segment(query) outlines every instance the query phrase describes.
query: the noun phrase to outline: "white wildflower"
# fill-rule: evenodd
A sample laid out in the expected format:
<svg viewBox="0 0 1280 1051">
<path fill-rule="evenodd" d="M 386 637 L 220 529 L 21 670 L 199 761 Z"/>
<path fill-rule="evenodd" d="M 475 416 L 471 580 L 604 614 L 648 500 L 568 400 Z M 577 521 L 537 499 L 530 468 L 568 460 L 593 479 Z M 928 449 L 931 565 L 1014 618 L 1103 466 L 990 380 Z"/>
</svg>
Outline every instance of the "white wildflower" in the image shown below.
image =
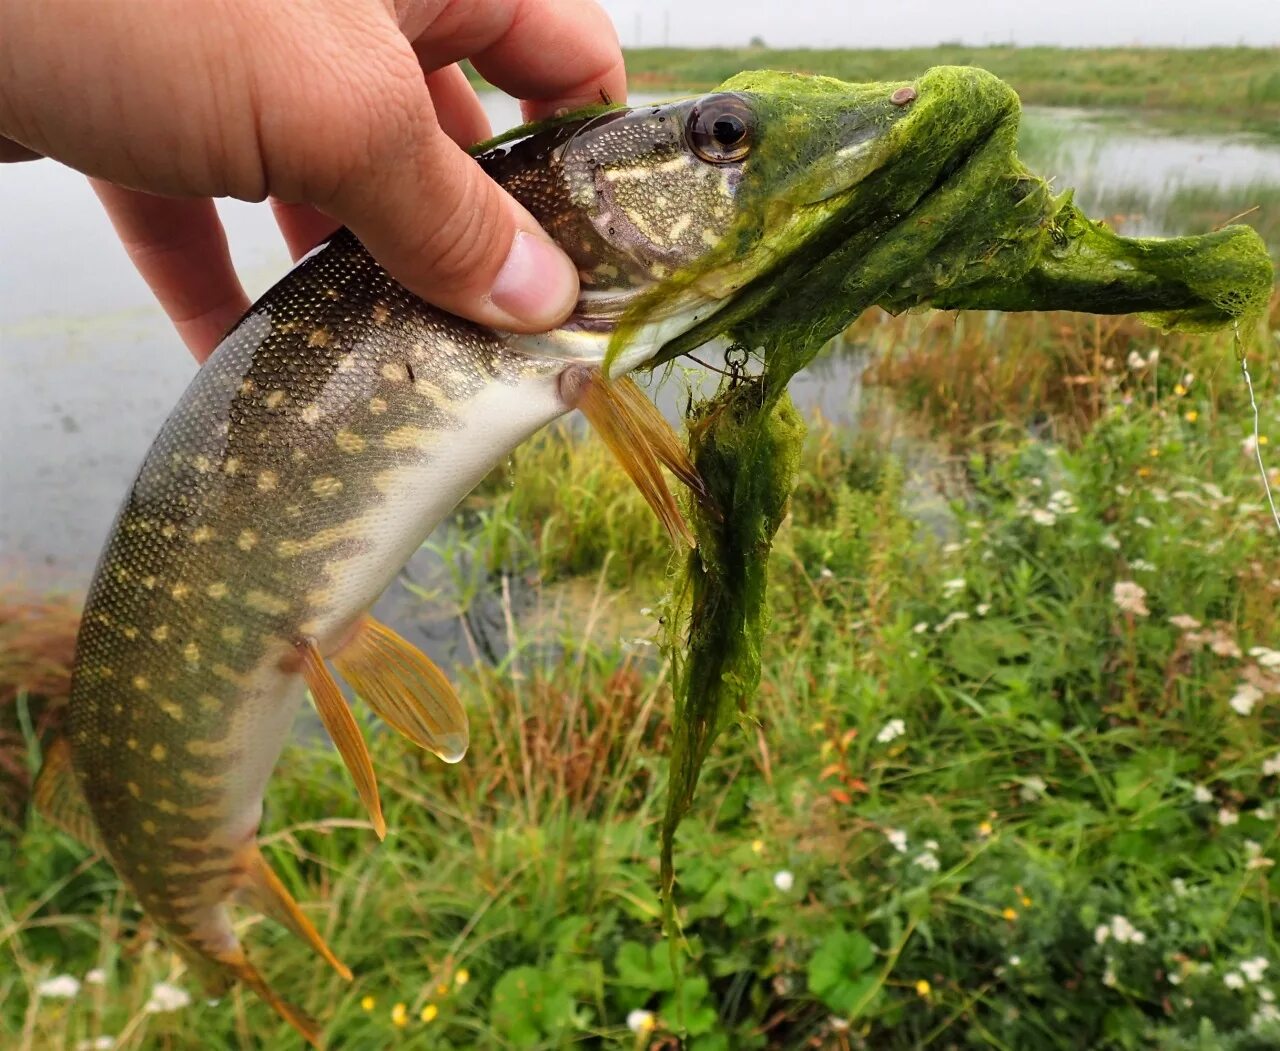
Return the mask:
<svg viewBox="0 0 1280 1051">
<path fill-rule="evenodd" d="M 922 634 L 928 631 L 930 626 L 927 622 L 922 621 L 915 624 L 912 629 L 913 633 L 918 634 Z"/>
<path fill-rule="evenodd" d="M 1176 877 L 1171 880 L 1171 887 L 1176 897 L 1185 897 L 1188 892 L 1188 888 L 1184 879 L 1180 877 Z"/>
<path fill-rule="evenodd" d="M 1118 981 L 1117 977 L 1115 973 L 1113 964 L 1109 960 L 1107 967 L 1102 978 L 1102 983 L 1109 988 L 1113 988 L 1117 985 Z"/>
<path fill-rule="evenodd" d="M 891 828 L 885 830 L 884 833 L 890 844 L 900 853 L 906 853 L 908 839 L 907 834 L 904 830 Z"/>
<path fill-rule="evenodd" d="M 940 868 L 940 864 L 939 860 L 935 854 L 929 851 L 925 851 L 916 856 L 913 860 L 913 864 L 928 872 L 937 872 Z"/>
<path fill-rule="evenodd" d="M 990 611 L 992 607 L 990 603 L 980 603 L 975 608 L 976 615 L 980 617 L 985 617 Z"/>
<path fill-rule="evenodd" d="M 1153 348 L 1149 353 L 1146 360 L 1147 366 L 1154 366 L 1157 362 L 1159 360 L 1160 352 L 1158 348 Z"/>
<path fill-rule="evenodd" d="M 161 1013 L 179 1010 L 191 1004 L 191 997 L 184 989 L 166 982 L 159 982 L 153 987 L 150 997 L 144 1007 L 145 1013 Z"/>
<path fill-rule="evenodd" d="M 1251 1028 L 1259 1029 L 1266 1025 L 1280 1020 L 1280 1011 L 1273 1003 L 1264 1003 L 1254 1013 L 1250 1021 Z"/>
<path fill-rule="evenodd" d="M 1170 495 L 1165 491 L 1157 487 L 1154 487 L 1148 492 L 1157 504 L 1167 504 L 1170 500 Z"/>
<path fill-rule="evenodd" d="M 1219 824 L 1225 827 L 1236 825 L 1239 820 L 1239 816 L 1237 812 L 1226 807 L 1221 807 L 1218 812 L 1218 820 Z"/>
<path fill-rule="evenodd" d="M 1050 496 L 1048 503 L 1049 508 L 1057 513 L 1064 514 L 1075 513 L 1076 507 L 1072 494 L 1064 490 L 1056 490 Z"/>
<path fill-rule="evenodd" d="M 1030 512 L 1030 516 L 1037 525 L 1044 526 L 1051 526 L 1055 524 L 1057 520 L 1057 516 L 1051 511 L 1046 509 L 1036 508 Z"/>
<path fill-rule="evenodd" d="M 1280 752 L 1276 754 L 1262 763 L 1262 772 L 1263 776 L 1273 776 L 1280 775 Z"/>
<path fill-rule="evenodd" d="M 1219 629 L 1210 636 L 1210 648 L 1215 655 L 1238 659 L 1242 657 L 1239 645 Z"/>
<path fill-rule="evenodd" d="M 1031 802 L 1043 796 L 1047 789 L 1047 784 L 1043 779 L 1037 776 L 1032 776 L 1024 779 L 1019 793 L 1022 800 L 1026 802 Z"/>
<path fill-rule="evenodd" d="M 942 583 L 942 590 L 948 595 L 953 595 L 962 591 L 967 587 L 965 579 L 962 577 L 948 580 Z"/>
<path fill-rule="evenodd" d="M 1248 651 L 1250 656 L 1256 659 L 1258 664 L 1267 669 L 1280 669 L 1280 650 L 1274 650 L 1258 646 L 1254 646 Z"/>
<path fill-rule="evenodd" d="M 1264 956 L 1258 956 L 1241 962 L 1237 967 L 1251 983 L 1261 982 L 1264 971 L 1269 967 L 1269 962 Z"/>
<path fill-rule="evenodd" d="M 1243 988 L 1245 984 L 1245 980 L 1241 974 L 1235 971 L 1230 971 L 1225 974 L 1223 978 L 1224 983 L 1229 989 L 1238 990 Z"/>
<path fill-rule="evenodd" d="M 1251 683 L 1247 682 L 1242 682 L 1237 685 L 1235 694 L 1230 698 L 1229 703 L 1233 710 L 1243 716 L 1249 716 L 1257 702 L 1262 699 L 1264 693 Z"/>
<path fill-rule="evenodd" d="M 1015 967 L 1019 967 L 1022 961 L 1018 954 L 1012 954 L 1008 959 L 1009 966 Z"/>
<path fill-rule="evenodd" d="M 888 743 L 905 734 L 905 721 L 900 718 L 895 718 L 886 723 L 876 736 L 875 740 L 879 743 Z"/>
<path fill-rule="evenodd" d="M 1202 804 L 1207 804 L 1212 802 L 1214 798 L 1212 792 L 1204 785 L 1200 784 L 1196 784 L 1193 789 L 1193 798 L 1195 802 Z"/>
<path fill-rule="evenodd" d="M 787 870 L 780 870 L 773 875 L 773 883 L 776 889 L 783 893 L 788 893 L 794 888 L 794 877 L 793 873 Z"/>
<path fill-rule="evenodd" d="M 1166 975 L 1168 983 L 1176 986 L 1181 984 L 1182 980 L 1182 976 L 1177 972 L 1171 972 Z"/>
<path fill-rule="evenodd" d="M 1112 937 L 1118 942 L 1124 944 L 1145 944 L 1145 934 L 1136 928 L 1132 924 L 1124 915 L 1114 915 L 1110 925 Z"/>
<path fill-rule="evenodd" d="M 1195 618 L 1185 614 L 1178 614 L 1168 618 L 1170 624 L 1182 631 L 1193 631 L 1201 627 L 1201 622 Z"/>
<path fill-rule="evenodd" d="M 842 1032 L 847 1031 L 850 1027 L 849 1020 L 835 1016 L 831 1016 L 828 1023 L 831 1029 L 836 1032 Z"/>
<path fill-rule="evenodd" d="M 1116 605 L 1121 611 L 1139 616 L 1149 616 L 1149 611 L 1145 603 L 1147 591 L 1134 581 L 1117 581 L 1113 587 L 1113 599 Z"/>
<path fill-rule="evenodd" d="M 823 566 L 819 574 L 820 578 L 826 580 L 830 580 L 834 578 L 835 574 L 829 567 Z"/>
<path fill-rule="evenodd" d="M 1146 360 L 1135 350 L 1131 350 L 1126 360 L 1128 368 L 1132 371 L 1141 371 L 1145 369 L 1147 365 Z"/>
<path fill-rule="evenodd" d="M 637 1034 L 647 1034 L 653 1031 L 656 1026 L 656 1018 L 652 1011 L 641 1009 L 636 1009 L 629 1012 L 626 1018 L 626 1024 L 629 1030 Z"/>
<path fill-rule="evenodd" d="M 955 554 L 963 551 L 965 545 L 961 542 L 948 542 L 942 549 L 945 554 Z"/>
<path fill-rule="evenodd" d="M 1267 1003 L 1275 1003 L 1276 993 L 1270 988 L 1264 986 L 1258 990 L 1259 999 Z"/>
<path fill-rule="evenodd" d="M 969 613 L 962 611 L 955 611 L 950 614 L 934 628 L 935 633 L 941 633 L 948 629 L 952 624 L 969 619 Z"/>
<path fill-rule="evenodd" d="M 1111 929 L 1109 924 L 1100 924 L 1095 928 L 1094 935 L 1095 944 L 1101 945 L 1105 944 L 1109 939 L 1111 935 Z"/>
<path fill-rule="evenodd" d="M 1130 562 L 1130 566 L 1134 571 L 1151 572 L 1155 570 L 1156 566 L 1148 560 L 1142 559 L 1135 559 Z"/>
<path fill-rule="evenodd" d="M 1271 804 L 1265 804 L 1254 809 L 1253 814 L 1258 820 L 1266 822 L 1273 820 L 1274 814 Z"/>
<path fill-rule="evenodd" d="M 1241 446 L 1242 452 L 1245 456 L 1252 457 L 1256 455 L 1258 444 L 1255 436 L 1251 434 L 1241 441 Z"/>
<path fill-rule="evenodd" d="M 105 971 L 101 968 L 94 968 L 87 972 L 83 980 L 85 985 L 101 986 L 105 984 L 106 978 Z"/>
<path fill-rule="evenodd" d="M 1106 533 L 1100 538 L 1100 542 L 1103 546 L 1115 551 L 1119 550 L 1121 545 L 1119 540 L 1111 533 Z"/>
<path fill-rule="evenodd" d="M 1139 515 L 1134 519 L 1135 524 L 1143 528 L 1152 528 L 1154 523 L 1150 519 L 1145 516 Z"/>
<path fill-rule="evenodd" d="M 38 997 L 50 999 L 71 999 L 77 996 L 81 987 L 80 981 L 69 974 L 64 974 L 41 981 L 37 984 L 36 993 Z"/>
</svg>

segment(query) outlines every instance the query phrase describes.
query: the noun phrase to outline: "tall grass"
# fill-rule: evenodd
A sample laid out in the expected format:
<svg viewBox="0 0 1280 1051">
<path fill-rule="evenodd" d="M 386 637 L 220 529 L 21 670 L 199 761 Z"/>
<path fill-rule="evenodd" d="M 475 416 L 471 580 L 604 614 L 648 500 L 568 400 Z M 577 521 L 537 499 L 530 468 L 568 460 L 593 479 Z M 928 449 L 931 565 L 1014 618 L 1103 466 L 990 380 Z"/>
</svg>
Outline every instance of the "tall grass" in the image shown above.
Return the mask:
<svg viewBox="0 0 1280 1051">
<path fill-rule="evenodd" d="M 1123 107 L 1200 114 L 1272 130 L 1280 121 L 1280 51 L 1273 48 L 1133 48 L 1079 49 L 944 44 L 933 48 L 899 49 L 703 49 L 647 48 L 627 49 L 626 57 L 631 85 L 638 90 L 706 90 L 744 69 L 774 69 L 830 75 L 854 82 L 904 80 L 936 65 L 972 65 L 986 68 L 1012 84 L 1025 104 L 1092 107 Z"/>
</svg>

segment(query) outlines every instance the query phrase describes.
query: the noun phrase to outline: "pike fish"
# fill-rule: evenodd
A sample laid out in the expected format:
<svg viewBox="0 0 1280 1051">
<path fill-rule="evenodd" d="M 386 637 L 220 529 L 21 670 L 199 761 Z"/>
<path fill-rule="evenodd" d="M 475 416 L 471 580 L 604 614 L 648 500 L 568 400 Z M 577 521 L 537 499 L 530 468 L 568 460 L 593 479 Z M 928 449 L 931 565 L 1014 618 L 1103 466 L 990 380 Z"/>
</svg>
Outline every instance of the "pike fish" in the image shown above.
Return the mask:
<svg viewBox="0 0 1280 1051">
<path fill-rule="evenodd" d="M 731 81 L 720 91 L 667 104 L 582 113 L 518 130 L 481 152 L 478 162 L 535 216 L 578 265 L 583 291 L 571 320 L 550 334 L 518 335 L 486 329 L 435 309 L 400 287 L 345 230 L 309 255 L 256 303 L 200 369 L 151 446 L 107 540 L 85 606 L 75 657 L 67 737 L 52 745 L 33 794 L 43 814 L 106 856 L 153 920 L 213 992 L 242 981 L 317 1046 L 321 1027 L 275 993 L 236 935 L 229 909 L 244 903 L 285 924 L 345 977 L 351 977 L 266 862 L 256 843 L 266 786 L 308 689 L 380 837 L 385 831 L 376 780 L 361 731 L 342 695 L 335 673 L 390 727 L 447 762 L 459 762 L 468 747 L 467 712 L 439 668 L 366 612 L 427 535 L 489 471 L 536 430 L 574 409 L 584 410 L 676 538 L 689 536 L 659 464 L 696 489 L 700 484 L 679 440 L 627 374 L 669 358 L 766 307 L 786 309 L 786 281 L 823 261 L 856 232 L 872 237 L 912 221 L 890 173 L 926 194 L 956 172 L 1018 105 L 1012 90 L 981 70 L 943 69 L 906 84 L 853 85 L 814 76 Z"/>
<path fill-rule="evenodd" d="M 831 203 L 864 173 L 868 143 L 903 112 L 885 93 L 878 105 L 850 120 L 837 93 L 826 98 L 831 122 L 794 165 L 752 167 L 767 130 L 750 93 L 721 92 L 659 106 L 612 109 L 532 127 L 480 154 L 478 163 L 536 216 L 581 271 L 582 298 L 568 324 L 545 335 L 494 332 L 433 308 L 398 285 L 345 230 L 309 255 L 256 303 L 201 368 L 154 440 L 112 529 L 89 591 L 77 644 L 67 737 L 51 746 L 34 795 L 44 815 L 102 853 L 212 992 L 243 981 L 314 1045 L 321 1039 L 318 1024 L 274 992 L 233 931 L 229 907 L 247 903 L 289 927 L 344 976 L 351 977 L 266 863 L 256 841 L 267 782 L 308 688 L 379 835 L 385 832 L 375 777 L 360 730 L 340 692 L 333 670 L 391 727 L 448 763 L 460 761 L 468 745 L 467 713 L 439 668 L 366 612 L 427 535 L 485 475 L 537 429 L 578 407 L 619 455 L 675 536 L 688 535 L 657 464 L 698 485 L 678 439 L 626 374 L 650 362 L 665 342 L 701 323 L 821 226 Z M 735 235 L 746 200 L 772 202 L 753 236 Z"/>
</svg>

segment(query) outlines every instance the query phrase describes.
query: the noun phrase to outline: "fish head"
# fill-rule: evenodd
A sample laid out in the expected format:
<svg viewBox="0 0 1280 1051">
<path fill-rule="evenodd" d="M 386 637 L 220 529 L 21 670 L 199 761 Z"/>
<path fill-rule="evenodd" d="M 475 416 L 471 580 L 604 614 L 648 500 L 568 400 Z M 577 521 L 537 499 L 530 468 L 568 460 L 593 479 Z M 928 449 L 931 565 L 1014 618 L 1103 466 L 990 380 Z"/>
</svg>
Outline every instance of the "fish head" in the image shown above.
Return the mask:
<svg viewBox="0 0 1280 1051">
<path fill-rule="evenodd" d="M 605 362 L 615 374 L 653 363 L 663 346 L 694 331 L 709 339 L 722 328 L 726 307 L 753 308 L 786 290 L 785 272 L 798 260 L 815 257 L 847 237 L 851 210 L 867 222 L 867 208 L 850 208 L 870 180 L 888 184 L 894 173 L 926 156 L 932 169 L 953 169 L 996 123 L 1018 109 L 1016 94 L 993 75 L 977 69 L 940 66 L 911 83 L 850 84 L 833 78 L 769 72 L 739 74 L 712 92 L 659 105 L 619 108 L 559 121 L 481 153 L 481 164 L 529 210 L 577 264 L 583 292 L 570 321 L 550 334 L 520 338 L 525 349 L 577 361 Z"/>
</svg>

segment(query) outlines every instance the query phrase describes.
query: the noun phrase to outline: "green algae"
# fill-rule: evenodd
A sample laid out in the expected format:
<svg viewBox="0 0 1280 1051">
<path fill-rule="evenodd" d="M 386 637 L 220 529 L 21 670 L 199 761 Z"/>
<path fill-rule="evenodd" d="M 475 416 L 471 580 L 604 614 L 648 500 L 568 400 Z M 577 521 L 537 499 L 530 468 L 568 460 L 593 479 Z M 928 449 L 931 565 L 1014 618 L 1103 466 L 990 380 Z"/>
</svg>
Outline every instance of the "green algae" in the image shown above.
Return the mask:
<svg viewBox="0 0 1280 1051">
<path fill-rule="evenodd" d="M 662 882 L 669 935 L 675 933 L 673 841 L 717 735 L 747 713 L 760 676 L 760 648 L 767 626 L 767 563 L 773 535 L 784 515 L 805 430 L 785 394 L 788 381 L 863 311 L 876 304 L 892 312 L 914 309 L 1070 310 L 1136 314 L 1164 329 L 1209 330 L 1246 321 L 1264 311 L 1273 285 L 1273 267 L 1261 238 L 1249 227 L 1232 226 L 1201 238 L 1126 239 L 1079 213 L 1069 193 L 1057 195 L 1015 156 L 1019 106 L 1013 91 L 983 71 L 943 67 L 921 76 L 911 113 L 888 111 L 883 103 L 900 84 L 844 85 L 837 81 L 766 72 L 740 74 L 720 87 L 752 98 L 763 130 L 751 156 L 755 179 L 744 173 L 743 214 L 722 247 L 643 298 L 616 337 L 620 347 L 654 304 L 717 271 L 731 272 L 765 240 L 780 202 L 767 188 L 795 190 L 797 172 L 816 160 L 815 143 L 831 143 L 833 98 L 878 131 L 860 179 L 793 242 L 773 246 L 777 263 L 748 281 L 723 310 L 662 348 L 657 364 L 722 335 L 758 353 L 765 363 L 759 376 L 726 384 L 715 397 L 690 409 L 690 453 L 711 492 L 712 507 L 691 506 L 691 524 L 699 547 L 682 563 L 674 583 L 666 646 L 675 668 L 672 758 L 662 838 Z"/>
<path fill-rule="evenodd" d="M 662 847 L 662 880 L 670 909 L 674 832 L 689 808 L 702 766 L 716 737 L 746 711 L 760 681 L 762 644 L 768 626 L 767 565 L 773 538 L 785 515 L 796 478 L 805 427 L 784 386 L 767 389 L 760 379 L 738 383 L 693 410 L 688 421 L 691 457 L 710 499 L 692 504 L 689 518 L 699 545 L 686 556 L 668 612 L 668 622 L 682 625 L 688 633 L 681 646 L 671 646 L 675 703 L 673 739 Z"/>
</svg>

